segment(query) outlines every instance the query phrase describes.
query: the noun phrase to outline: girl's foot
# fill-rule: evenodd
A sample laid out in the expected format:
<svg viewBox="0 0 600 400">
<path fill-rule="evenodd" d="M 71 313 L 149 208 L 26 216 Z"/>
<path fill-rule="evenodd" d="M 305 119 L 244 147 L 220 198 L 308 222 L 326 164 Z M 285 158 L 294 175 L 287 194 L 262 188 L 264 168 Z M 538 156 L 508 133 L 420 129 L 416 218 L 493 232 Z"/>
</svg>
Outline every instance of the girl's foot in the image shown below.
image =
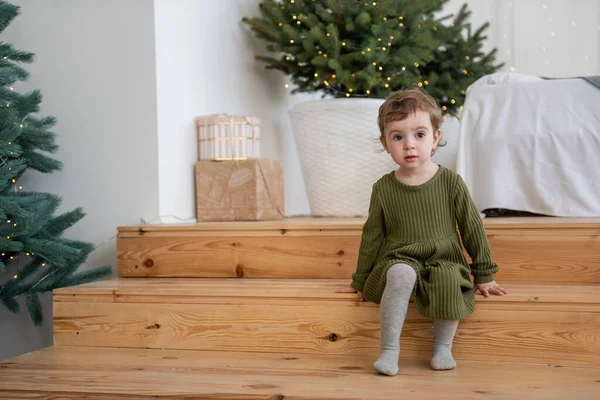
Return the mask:
<svg viewBox="0 0 600 400">
<path fill-rule="evenodd" d="M 385 350 L 380 353 L 378 360 L 373 364 L 375 369 L 380 373 L 385 375 L 392 376 L 396 375 L 398 372 L 398 361 L 399 353 L 394 351 L 389 350 Z"/>
<path fill-rule="evenodd" d="M 431 367 L 435 370 L 450 370 L 456 368 L 456 363 L 452 356 L 450 346 L 445 345 L 436 343 L 433 348 L 433 356 L 431 360 Z"/>
</svg>

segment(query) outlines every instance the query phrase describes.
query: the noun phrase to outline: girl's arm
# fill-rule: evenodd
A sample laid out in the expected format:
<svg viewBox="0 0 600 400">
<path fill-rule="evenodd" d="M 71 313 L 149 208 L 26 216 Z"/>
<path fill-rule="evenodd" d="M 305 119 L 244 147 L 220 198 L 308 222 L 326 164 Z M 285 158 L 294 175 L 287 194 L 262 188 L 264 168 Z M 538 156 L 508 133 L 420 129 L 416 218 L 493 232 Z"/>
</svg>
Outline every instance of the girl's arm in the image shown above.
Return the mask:
<svg viewBox="0 0 600 400">
<path fill-rule="evenodd" d="M 472 260 L 471 272 L 474 277 L 474 284 L 487 283 L 494 281 L 493 274 L 498 271 L 498 266 L 491 260 L 491 253 L 488 241 L 482 221 L 478 211 L 470 195 L 467 187 L 461 176 L 457 174 L 457 181 L 455 185 L 454 196 L 454 202 L 457 221 L 462 241 L 464 246 Z"/>
<path fill-rule="evenodd" d="M 359 292 L 362 292 L 366 280 L 373 268 L 375 264 L 378 253 L 383 243 L 385 235 L 385 227 L 383 209 L 377 190 L 376 183 L 372 189 L 368 218 L 363 227 L 356 271 L 352 276 L 352 282 L 350 286 Z"/>
</svg>

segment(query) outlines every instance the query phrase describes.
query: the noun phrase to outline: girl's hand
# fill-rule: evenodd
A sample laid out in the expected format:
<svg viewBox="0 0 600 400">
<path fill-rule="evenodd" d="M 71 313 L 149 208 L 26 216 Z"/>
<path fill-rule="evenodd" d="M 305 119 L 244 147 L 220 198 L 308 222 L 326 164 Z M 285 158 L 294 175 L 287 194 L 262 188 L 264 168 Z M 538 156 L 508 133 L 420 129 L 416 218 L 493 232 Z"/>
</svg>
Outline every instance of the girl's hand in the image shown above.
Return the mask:
<svg viewBox="0 0 600 400">
<path fill-rule="evenodd" d="M 486 297 L 487 297 L 491 294 L 502 296 L 509 293 L 508 290 L 504 289 L 498 285 L 495 281 L 487 283 L 475 284 L 473 291 L 475 293 L 478 291 Z"/>
<path fill-rule="evenodd" d="M 353 288 L 349 286 L 341 289 L 336 290 L 336 293 L 358 293 L 358 298 L 360 302 L 364 302 L 365 300 L 365 299 L 362 292 L 358 292 Z"/>
</svg>

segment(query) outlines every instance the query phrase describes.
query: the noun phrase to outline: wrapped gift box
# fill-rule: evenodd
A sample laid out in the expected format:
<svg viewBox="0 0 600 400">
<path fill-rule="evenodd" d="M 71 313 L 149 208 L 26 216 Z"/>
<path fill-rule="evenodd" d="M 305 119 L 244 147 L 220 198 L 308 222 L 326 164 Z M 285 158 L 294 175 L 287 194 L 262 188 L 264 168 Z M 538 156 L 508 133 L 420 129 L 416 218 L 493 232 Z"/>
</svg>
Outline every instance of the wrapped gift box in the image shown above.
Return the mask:
<svg viewBox="0 0 600 400">
<path fill-rule="evenodd" d="M 260 119 L 253 117 L 249 117 L 236 115 L 218 114 L 213 114 L 196 118 L 199 145 L 198 150 L 198 160 L 235 160 L 251 158 L 259 158 L 260 124 Z"/>
<path fill-rule="evenodd" d="M 276 160 L 254 159 L 241 160 L 213 161 L 205 160 L 197 161 L 195 170 L 196 174 L 196 189 L 197 221 L 269 220 L 278 220 L 284 218 L 284 175 L 283 164 Z"/>
</svg>

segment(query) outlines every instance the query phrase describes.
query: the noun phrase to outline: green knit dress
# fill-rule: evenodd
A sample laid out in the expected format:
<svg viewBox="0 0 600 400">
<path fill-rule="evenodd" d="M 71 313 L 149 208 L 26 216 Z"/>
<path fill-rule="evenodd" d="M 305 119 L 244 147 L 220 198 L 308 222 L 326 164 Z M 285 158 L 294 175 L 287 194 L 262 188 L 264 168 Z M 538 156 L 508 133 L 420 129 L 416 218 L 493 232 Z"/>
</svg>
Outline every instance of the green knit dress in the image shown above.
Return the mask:
<svg viewBox="0 0 600 400">
<path fill-rule="evenodd" d="M 430 318 L 452 320 L 464 318 L 474 311 L 475 301 L 470 274 L 474 276 L 474 283 L 485 283 L 493 281 L 498 268 L 492 261 L 488 242 L 479 213 L 462 178 L 458 174 L 440 165 L 439 169 L 431 179 L 423 184 L 414 186 L 404 184 L 397 179 L 393 171 L 379 179 L 373 186 L 368 218 L 363 227 L 357 269 L 352 276 L 351 286 L 364 294 L 366 299 L 379 304 L 386 284 L 386 273 L 391 266 L 397 263 L 406 263 L 416 270 L 417 277 L 414 295 L 417 311 L 424 316 Z M 461 248 L 460 238 L 473 262 L 470 266 Z"/>
</svg>

